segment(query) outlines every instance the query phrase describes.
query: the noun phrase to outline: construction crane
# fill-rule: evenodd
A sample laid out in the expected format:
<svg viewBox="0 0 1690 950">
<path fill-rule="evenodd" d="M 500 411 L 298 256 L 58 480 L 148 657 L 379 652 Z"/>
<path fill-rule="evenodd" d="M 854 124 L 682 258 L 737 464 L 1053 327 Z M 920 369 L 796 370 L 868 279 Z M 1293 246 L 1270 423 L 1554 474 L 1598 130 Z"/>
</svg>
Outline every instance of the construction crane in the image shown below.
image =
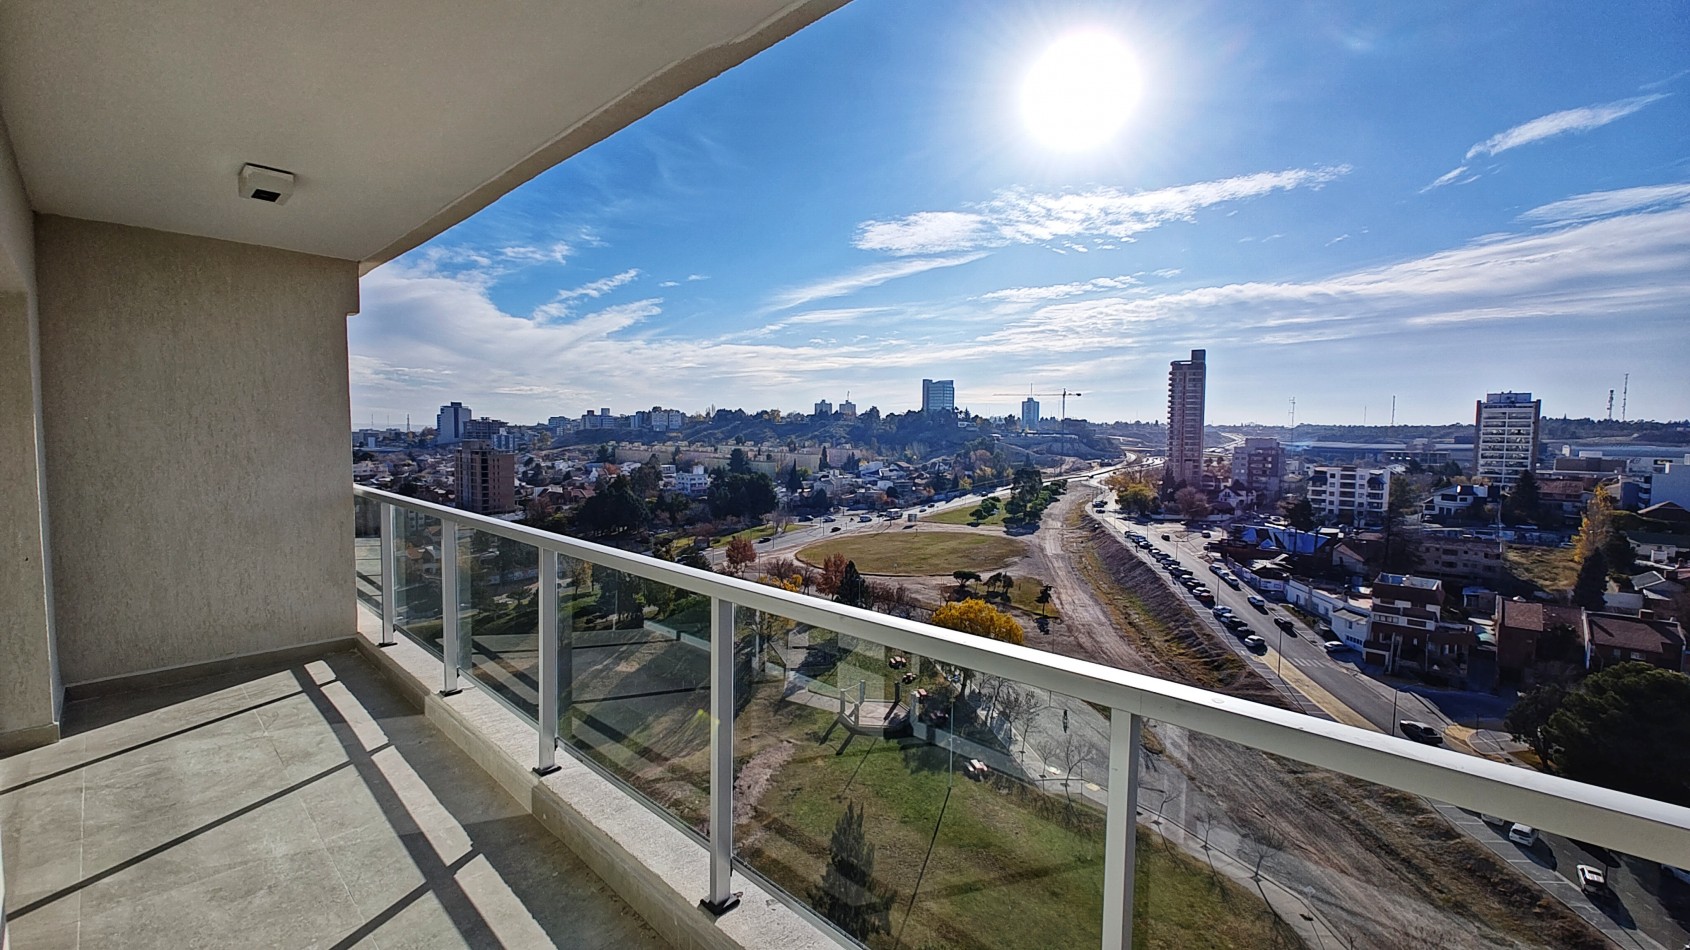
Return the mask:
<svg viewBox="0 0 1690 950">
<path fill-rule="evenodd" d="M 998 396 L 1057 397 L 1061 397 L 1061 413 L 1060 424 L 1066 424 L 1066 399 L 1071 396 L 1077 398 L 1083 396 L 1083 393 L 1064 389 L 1058 392 L 1033 392 L 1031 385 L 1027 393 L 996 393 L 991 395 Z"/>
</svg>

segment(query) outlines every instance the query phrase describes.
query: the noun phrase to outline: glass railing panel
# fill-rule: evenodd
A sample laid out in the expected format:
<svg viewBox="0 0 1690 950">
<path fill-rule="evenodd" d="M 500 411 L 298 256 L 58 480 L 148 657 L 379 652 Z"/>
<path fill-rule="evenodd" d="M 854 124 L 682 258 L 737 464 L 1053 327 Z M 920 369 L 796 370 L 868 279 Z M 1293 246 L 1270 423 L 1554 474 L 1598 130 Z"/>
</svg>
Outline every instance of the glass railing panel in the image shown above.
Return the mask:
<svg viewBox="0 0 1690 950">
<path fill-rule="evenodd" d="M 1108 717 L 1080 701 L 766 613 L 741 609 L 736 623 L 736 851 L 744 865 L 869 947 L 1097 947 L 1101 939 Z"/>
<path fill-rule="evenodd" d="M 560 557 L 559 607 L 562 663 L 559 742 L 590 759 L 699 834 L 707 832 L 709 773 L 710 598 L 579 560 Z"/>
<path fill-rule="evenodd" d="M 354 496 L 354 585 L 357 599 L 379 616 L 381 611 L 382 584 L 380 558 L 380 502 Z"/>
<path fill-rule="evenodd" d="M 1625 946 L 1645 946 L 1617 922 L 1637 912 L 1583 896 L 1576 881 L 1579 859 L 1565 840 L 1535 833 L 1527 844 L 1508 840 L 1512 823 L 1506 814 L 1485 815 L 1266 753 L 1165 723 L 1147 721 L 1139 798 L 1140 843 L 1135 896 L 1135 944 L 1148 947 L 1181 946 L 1177 934 L 1208 928 L 1215 940 L 1205 946 L 1382 948 L 1483 947 L 1602 948 L 1613 938 Z M 1380 743 L 1409 741 L 1381 736 Z"/>
<path fill-rule="evenodd" d="M 394 589 L 396 624 L 399 632 L 438 656 L 442 656 L 442 525 L 440 519 L 401 508 L 397 514 L 398 524 Z"/>
<path fill-rule="evenodd" d="M 460 614 L 460 635 L 464 658 L 460 670 L 530 719 L 537 717 L 539 688 L 538 647 L 538 548 L 490 533 L 460 528 L 460 598 L 463 608 Z"/>
</svg>

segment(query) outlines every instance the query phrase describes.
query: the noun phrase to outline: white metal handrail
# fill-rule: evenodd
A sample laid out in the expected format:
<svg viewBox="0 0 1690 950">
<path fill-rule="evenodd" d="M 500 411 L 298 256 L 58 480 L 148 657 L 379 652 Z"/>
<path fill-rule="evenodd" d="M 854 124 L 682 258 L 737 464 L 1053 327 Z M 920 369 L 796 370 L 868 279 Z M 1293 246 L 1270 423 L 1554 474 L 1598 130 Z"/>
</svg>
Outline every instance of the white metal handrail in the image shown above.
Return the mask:
<svg viewBox="0 0 1690 950">
<path fill-rule="evenodd" d="M 1061 693 L 1115 710 L 1114 725 L 1119 730 L 1147 717 L 1368 781 L 1486 814 L 1494 814 L 1625 853 L 1677 866 L 1690 865 L 1690 808 L 1582 783 L 1152 677 L 1022 646 L 1007 644 L 796 593 L 357 485 L 354 496 L 441 519 L 443 524 L 480 531 L 714 598 L 713 625 L 722 623 L 721 604 L 763 611 L 946 663 Z M 397 520 L 382 518 L 384 528 Z"/>
</svg>

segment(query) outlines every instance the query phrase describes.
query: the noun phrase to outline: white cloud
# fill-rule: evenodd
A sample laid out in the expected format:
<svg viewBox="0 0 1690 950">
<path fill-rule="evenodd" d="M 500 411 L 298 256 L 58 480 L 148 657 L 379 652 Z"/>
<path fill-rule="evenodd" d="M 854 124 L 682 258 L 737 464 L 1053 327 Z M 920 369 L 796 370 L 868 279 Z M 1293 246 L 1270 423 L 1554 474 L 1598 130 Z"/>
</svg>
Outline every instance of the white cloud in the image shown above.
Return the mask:
<svg viewBox="0 0 1690 950">
<path fill-rule="evenodd" d="M 686 280 L 690 282 L 704 281 L 709 279 L 708 275 L 696 274 L 689 274 Z"/>
<path fill-rule="evenodd" d="M 1520 220 L 1553 223 L 1567 223 L 1641 211 L 1658 210 L 1690 202 L 1690 183 L 1673 184 L 1637 187 L 1578 195 L 1534 208 L 1520 215 Z"/>
<path fill-rule="evenodd" d="M 1466 153 L 1463 165 L 1441 176 L 1421 191 L 1426 191 L 1451 183 L 1468 171 L 1468 166 L 1477 159 L 1493 156 L 1512 149 L 1567 134 L 1587 132 L 1601 127 L 1638 111 L 1666 95 L 1658 93 L 1551 113 L 1512 127 L 1470 147 Z"/>
<path fill-rule="evenodd" d="M 855 244 L 859 249 L 884 251 L 899 255 L 944 253 L 1013 244 L 1043 244 L 1058 242 L 1075 251 L 1087 251 L 1077 240 L 1096 237 L 1130 242 L 1136 234 L 1173 222 L 1193 220 L 1198 211 L 1211 206 L 1299 188 L 1319 188 L 1350 171 L 1346 165 L 1258 173 L 1133 193 L 1110 187 L 1050 194 L 1017 189 L 1001 192 L 971 211 L 924 211 L 889 220 L 869 220 L 859 225 Z"/>
<path fill-rule="evenodd" d="M 679 286 L 679 282 L 674 280 L 664 280 L 657 285 L 661 288 L 673 288 Z"/>
<path fill-rule="evenodd" d="M 1086 281 L 1052 285 L 1008 288 L 986 293 L 979 298 L 985 300 L 1003 301 L 1014 304 L 1034 303 L 1107 290 L 1127 288 L 1139 282 L 1130 276 L 1096 278 Z"/>
<path fill-rule="evenodd" d="M 769 311 L 781 310 L 804 305 L 819 300 L 842 296 L 898 279 L 936 269 L 958 266 L 982 259 L 984 252 L 946 257 L 897 260 L 874 264 L 848 273 L 777 293 L 771 299 Z"/>
<path fill-rule="evenodd" d="M 526 263 L 564 263 L 573 252 L 573 248 L 566 242 L 554 242 L 543 246 L 518 245 L 506 246 L 499 249 L 500 256 L 505 259 Z"/>
<path fill-rule="evenodd" d="M 1349 239 L 1350 235 L 1348 233 L 1344 233 L 1326 242 L 1324 246 L 1329 247 Z"/>
<path fill-rule="evenodd" d="M 575 301 L 582 299 L 597 299 L 637 279 L 640 274 L 639 269 L 631 269 L 572 288 L 560 290 L 551 302 L 535 309 L 534 316 L 539 319 L 555 319 L 571 315 L 576 309 Z"/>
</svg>

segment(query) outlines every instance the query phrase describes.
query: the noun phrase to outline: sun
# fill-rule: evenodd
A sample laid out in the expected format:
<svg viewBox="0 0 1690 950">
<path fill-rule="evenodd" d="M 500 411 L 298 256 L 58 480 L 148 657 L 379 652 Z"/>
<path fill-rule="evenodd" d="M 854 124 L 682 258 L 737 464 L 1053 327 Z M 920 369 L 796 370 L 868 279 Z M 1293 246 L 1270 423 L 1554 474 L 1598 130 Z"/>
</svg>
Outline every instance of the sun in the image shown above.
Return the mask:
<svg viewBox="0 0 1690 950">
<path fill-rule="evenodd" d="M 1131 116 L 1140 96 L 1141 86 L 1136 60 L 1129 48 L 1115 36 L 1102 32 L 1090 31 L 1071 34 L 1052 43 L 1029 68 L 1019 92 L 1022 116 L 1033 137 L 1046 147 L 1064 151 L 1080 151 L 1094 148 L 1111 140 Z"/>
</svg>

